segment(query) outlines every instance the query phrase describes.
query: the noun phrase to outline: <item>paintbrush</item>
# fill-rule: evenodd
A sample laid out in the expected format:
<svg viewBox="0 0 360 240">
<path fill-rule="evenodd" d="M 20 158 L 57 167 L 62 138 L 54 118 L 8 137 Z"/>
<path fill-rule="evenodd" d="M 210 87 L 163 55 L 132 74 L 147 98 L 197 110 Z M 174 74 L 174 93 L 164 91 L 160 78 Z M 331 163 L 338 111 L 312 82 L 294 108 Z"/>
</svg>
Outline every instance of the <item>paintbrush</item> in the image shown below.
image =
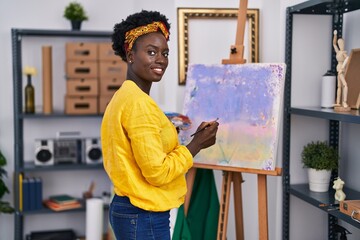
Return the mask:
<svg viewBox="0 0 360 240">
<path fill-rule="evenodd" d="M 204 130 L 208 127 L 214 122 L 216 122 L 220 119 L 218 118 L 217 117 L 214 121 L 210 122 L 205 126 L 202 128 L 198 130 L 194 133 L 189 136 L 192 137 L 198 133 Z"/>
<path fill-rule="evenodd" d="M 327 203 L 325 203 L 319 204 L 319 207 L 339 207 L 339 204 L 338 203 L 334 204 L 336 203 L 331 204 L 333 203 L 325 204 Z"/>
</svg>

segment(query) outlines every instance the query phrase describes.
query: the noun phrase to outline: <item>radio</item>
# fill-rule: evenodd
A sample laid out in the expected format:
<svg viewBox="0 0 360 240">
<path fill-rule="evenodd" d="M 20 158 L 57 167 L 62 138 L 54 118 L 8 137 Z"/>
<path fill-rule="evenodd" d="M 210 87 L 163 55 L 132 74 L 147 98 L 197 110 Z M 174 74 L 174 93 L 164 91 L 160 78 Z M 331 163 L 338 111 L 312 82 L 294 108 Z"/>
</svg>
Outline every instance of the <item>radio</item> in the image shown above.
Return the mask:
<svg viewBox="0 0 360 240">
<path fill-rule="evenodd" d="M 83 144 L 81 139 L 55 139 L 54 142 L 54 158 L 55 164 L 66 164 L 71 163 L 73 164 L 82 162 L 82 154 Z"/>
<path fill-rule="evenodd" d="M 35 165 L 43 166 L 54 165 L 54 144 L 53 140 L 42 140 L 39 139 L 35 140 Z"/>
<path fill-rule="evenodd" d="M 66 138 L 46 139 L 39 139 L 35 140 L 35 165 L 42 165 L 67 164 L 97 164 L 102 163 L 102 153 L 99 138 L 87 138 L 83 139 L 79 138 L 70 138 L 68 135 Z"/>
<path fill-rule="evenodd" d="M 102 153 L 100 143 L 100 139 L 96 138 L 87 138 L 89 139 L 85 139 L 85 163 L 88 164 L 97 164 L 102 163 Z"/>
</svg>

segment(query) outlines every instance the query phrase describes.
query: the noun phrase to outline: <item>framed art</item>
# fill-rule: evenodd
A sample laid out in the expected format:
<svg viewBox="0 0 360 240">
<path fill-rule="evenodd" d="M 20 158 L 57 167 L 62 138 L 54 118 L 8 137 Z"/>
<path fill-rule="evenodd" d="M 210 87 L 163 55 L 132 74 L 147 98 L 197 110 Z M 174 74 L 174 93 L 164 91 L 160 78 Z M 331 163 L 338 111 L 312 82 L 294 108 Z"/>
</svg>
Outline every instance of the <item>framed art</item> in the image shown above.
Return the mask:
<svg viewBox="0 0 360 240">
<path fill-rule="evenodd" d="M 213 57 L 212 61 L 216 61 L 221 62 L 221 54 L 226 54 L 222 56 L 227 58 L 230 52 L 230 46 L 235 43 L 238 8 L 178 8 L 178 69 L 179 73 L 178 80 L 179 85 L 185 85 L 187 72 L 189 63 L 201 63 L 210 64 L 216 62 L 205 62 L 212 60 L 208 58 L 209 48 L 214 54 L 210 55 Z M 244 42 L 245 50 L 244 57 L 248 63 L 254 63 L 259 62 L 259 9 L 247 9 L 247 20 L 245 29 Z M 207 57 L 203 57 L 205 52 Z M 219 42 L 219 35 L 221 39 Z"/>
</svg>

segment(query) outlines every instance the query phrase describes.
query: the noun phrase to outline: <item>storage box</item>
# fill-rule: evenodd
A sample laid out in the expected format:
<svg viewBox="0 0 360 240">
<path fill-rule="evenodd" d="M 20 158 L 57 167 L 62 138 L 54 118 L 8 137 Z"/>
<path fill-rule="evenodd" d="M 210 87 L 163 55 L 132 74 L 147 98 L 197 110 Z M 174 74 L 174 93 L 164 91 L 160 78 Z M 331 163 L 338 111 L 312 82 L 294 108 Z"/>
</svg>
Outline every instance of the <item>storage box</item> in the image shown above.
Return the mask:
<svg viewBox="0 0 360 240">
<path fill-rule="evenodd" d="M 67 61 L 66 64 L 66 72 L 67 78 L 75 78 L 77 79 L 82 78 L 97 78 L 98 76 L 98 65 L 96 61 Z"/>
<path fill-rule="evenodd" d="M 100 61 L 99 64 L 99 77 L 104 78 L 117 78 L 124 79 L 126 78 L 127 68 L 127 64 L 123 61 L 121 60 L 117 60 L 119 61 Z"/>
<path fill-rule="evenodd" d="M 79 97 L 65 96 L 65 113 L 68 114 L 80 115 L 83 114 L 97 114 L 98 112 L 98 98 L 96 97 Z"/>
<path fill-rule="evenodd" d="M 108 104 L 110 101 L 112 97 L 113 96 L 100 96 L 99 99 L 99 113 L 104 113 Z"/>
<path fill-rule="evenodd" d="M 121 78 L 100 78 L 99 82 L 100 88 L 100 96 L 112 96 L 121 86 L 125 79 Z"/>
<path fill-rule="evenodd" d="M 98 59 L 101 61 L 121 61 L 121 57 L 114 54 L 114 51 L 112 47 L 112 43 L 108 42 L 110 43 L 99 43 L 98 46 Z"/>
<path fill-rule="evenodd" d="M 99 94 L 98 79 L 94 78 L 95 79 L 90 79 L 84 78 L 82 79 L 69 79 L 66 81 L 67 91 L 67 96 L 98 96 Z"/>
<path fill-rule="evenodd" d="M 346 200 L 340 202 L 340 212 L 341 212 L 352 217 L 352 219 L 358 222 L 360 222 L 360 200 Z"/>
<path fill-rule="evenodd" d="M 66 43 L 66 59 L 69 60 L 78 60 L 87 61 L 91 60 L 96 61 L 98 58 L 98 47 L 97 43 L 93 43 L 75 42 L 68 42 L 70 43 Z"/>
</svg>

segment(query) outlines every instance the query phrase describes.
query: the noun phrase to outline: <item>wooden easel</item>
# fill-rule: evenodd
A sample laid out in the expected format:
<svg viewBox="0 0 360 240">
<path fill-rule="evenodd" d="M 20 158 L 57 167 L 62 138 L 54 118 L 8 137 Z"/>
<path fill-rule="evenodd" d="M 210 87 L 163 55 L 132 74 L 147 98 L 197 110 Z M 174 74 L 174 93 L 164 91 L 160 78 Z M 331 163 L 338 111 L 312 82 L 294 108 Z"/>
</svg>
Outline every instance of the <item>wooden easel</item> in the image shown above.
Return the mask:
<svg viewBox="0 0 360 240">
<path fill-rule="evenodd" d="M 232 45 L 230 51 L 230 59 L 224 59 L 222 60 L 222 64 L 242 64 L 246 62 L 246 61 L 247 60 L 243 59 L 244 47 L 244 37 L 246 21 L 247 6 L 248 0 L 240 0 L 237 22 L 237 29 L 235 45 Z"/>
<path fill-rule="evenodd" d="M 226 240 L 227 225 L 230 200 L 231 184 L 233 184 L 235 221 L 236 231 L 236 240 L 244 240 L 243 218 L 242 203 L 242 196 L 241 185 L 243 181 L 242 177 L 242 173 L 257 174 L 258 196 L 258 213 L 259 235 L 259 240 L 268 240 L 268 216 L 267 193 L 267 176 L 279 176 L 283 173 L 281 168 L 276 168 L 272 171 L 257 169 L 241 168 L 237 167 L 213 165 L 200 163 L 194 163 L 193 168 L 190 169 L 186 177 L 188 189 L 184 204 L 184 214 L 187 215 L 189 207 L 192 191 L 196 173 L 196 168 L 219 170 L 223 171 L 222 189 L 221 193 L 219 218 L 218 223 L 217 240 Z"/>
<path fill-rule="evenodd" d="M 257 174 L 258 186 L 258 211 L 259 233 L 259 240 L 268 240 L 268 217 L 267 194 L 267 175 L 277 176 L 281 175 L 281 168 L 276 168 L 275 170 L 271 171 L 256 169 L 238 168 L 223 166 L 194 163 L 193 168 L 187 173 L 187 182 L 188 190 L 184 204 L 184 214 L 187 215 L 197 168 L 211 169 L 216 170 L 222 170 L 223 172 L 222 187 L 218 225 L 217 240 L 226 240 L 229 207 L 230 201 L 231 185 L 233 185 L 234 199 L 235 224 L 236 228 L 236 240 L 244 240 L 243 216 L 242 199 L 242 194 L 241 185 L 243 181 L 242 172 Z M 238 14 L 237 27 L 236 44 L 231 46 L 230 59 L 223 59 L 221 64 L 242 64 L 247 61 L 243 58 L 244 48 L 243 44 L 246 20 L 247 4 L 248 0 L 240 0 L 240 4 Z"/>
</svg>

